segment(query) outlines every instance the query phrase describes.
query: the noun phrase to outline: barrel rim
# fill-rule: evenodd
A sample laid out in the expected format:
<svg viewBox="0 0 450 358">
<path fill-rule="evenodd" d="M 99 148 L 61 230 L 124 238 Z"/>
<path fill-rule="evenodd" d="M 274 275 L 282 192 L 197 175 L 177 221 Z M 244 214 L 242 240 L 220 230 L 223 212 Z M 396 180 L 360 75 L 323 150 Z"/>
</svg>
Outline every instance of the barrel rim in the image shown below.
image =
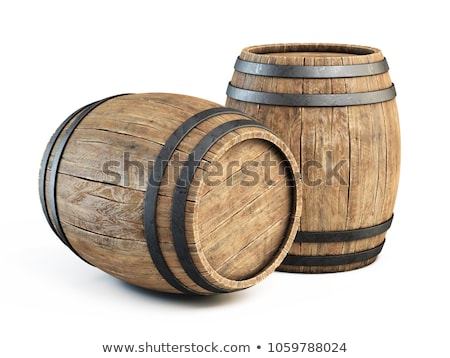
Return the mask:
<svg viewBox="0 0 450 358">
<path fill-rule="evenodd" d="M 242 49 L 241 54 L 241 58 L 250 61 L 265 63 L 269 61 L 274 61 L 278 64 L 298 64 L 303 58 L 318 58 L 314 56 L 276 56 L 270 54 L 279 53 L 302 52 L 320 53 L 323 52 L 337 53 L 341 53 L 349 55 L 344 57 L 350 61 L 356 60 L 358 64 L 366 60 L 369 62 L 379 61 L 383 56 L 379 48 L 361 45 L 330 43 L 277 43 L 275 44 L 266 44 L 249 46 Z M 340 56 L 320 56 L 320 58 L 327 59 L 339 57 Z"/>
<path fill-rule="evenodd" d="M 226 140 L 226 145 L 222 146 L 217 152 L 213 146 L 210 151 L 215 153 L 214 157 L 219 158 L 234 146 L 245 141 L 252 139 L 258 139 L 266 141 L 276 148 L 280 153 L 288 162 L 290 166 L 290 174 L 294 180 L 295 184 L 295 188 L 291 188 L 295 196 L 292 202 L 292 206 L 289 225 L 281 242 L 276 253 L 271 258 L 260 271 L 248 278 L 240 280 L 232 279 L 226 277 L 220 274 L 210 263 L 207 257 L 202 249 L 201 242 L 194 234 L 193 241 L 196 247 L 195 253 L 199 259 L 204 269 L 209 273 L 208 279 L 212 279 L 214 285 L 227 287 L 232 291 L 241 290 L 253 286 L 264 279 L 278 268 L 287 255 L 295 237 L 300 223 L 300 219 L 302 204 L 301 195 L 301 183 L 298 177 L 299 169 L 293 154 L 285 142 L 268 128 L 255 122 L 255 126 L 260 132 L 260 136 L 255 136 L 255 133 L 241 134 L 234 140 Z M 202 188 L 202 182 L 201 184 L 189 188 L 189 197 L 196 197 Z M 196 233 L 195 226 L 200 220 L 194 216 L 199 212 L 195 211 L 191 226 L 191 231 Z M 224 136 L 224 139 L 228 136 L 236 134 L 232 132 Z"/>
</svg>

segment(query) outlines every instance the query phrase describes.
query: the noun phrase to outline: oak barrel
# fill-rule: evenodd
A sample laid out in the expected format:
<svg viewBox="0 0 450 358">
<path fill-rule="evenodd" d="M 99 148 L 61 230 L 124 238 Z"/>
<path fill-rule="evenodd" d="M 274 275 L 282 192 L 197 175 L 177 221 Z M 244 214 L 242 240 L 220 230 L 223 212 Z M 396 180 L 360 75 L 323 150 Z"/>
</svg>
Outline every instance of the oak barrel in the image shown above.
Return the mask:
<svg viewBox="0 0 450 358">
<path fill-rule="evenodd" d="M 299 231 L 288 255 L 279 269 L 283 271 L 313 273 L 345 271 L 365 266 L 375 261 L 383 246 L 386 232 L 392 221 L 394 204 L 398 188 L 400 165 L 400 134 L 395 89 L 389 75 L 387 61 L 379 49 L 364 46 L 331 44 L 275 44 L 250 47 L 243 49 L 235 64 L 235 70 L 227 91 L 227 106 L 241 110 L 271 128 L 288 143 L 301 169 L 303 185 L 303 207 Z"/>
<path fill-rule="evenodd" d="M 169 293 L 207 295 L 245 289 L 257 283 L 274 271 L 287 254 L 296 234 L 300 212 L 297 197 L 300 193 L 299 169 L 287 145 L 269 129 L 235 109 L 226 108 L 202 99 L 176 94 L 149 93 L 119 95 L 90 104 L 75 112 L 64 121 L 52 137 L 45 151 L 40 172 L 40 197 L 44 213 L 52 229 L 69 248 L 86 262 L 122 280 L 143 287 Z M 272 166 L 263 165 L 268 161 Z"/>
</svg>

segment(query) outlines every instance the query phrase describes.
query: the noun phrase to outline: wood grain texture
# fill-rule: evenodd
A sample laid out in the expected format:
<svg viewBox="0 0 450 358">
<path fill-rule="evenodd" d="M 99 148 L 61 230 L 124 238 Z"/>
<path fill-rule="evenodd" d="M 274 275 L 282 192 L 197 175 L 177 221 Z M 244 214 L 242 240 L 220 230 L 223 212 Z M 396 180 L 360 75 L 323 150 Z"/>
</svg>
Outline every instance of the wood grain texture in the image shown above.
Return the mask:
<svg viewBox="0 0 450 358">
<path fill-rule="evenodd" d="M 351 230 L 377 225 L 389 219 L 392 214 L 398 187 L 400 166 L 400 135 L 397 108 L 395 99 L 375 104 L 334 107 L 292 107 L 250 103 L 227 97 L 226 105 L 247 113 L 271 128 L 287 142 L 300 166 L 303 180 L 302 214 L 299 232 L 310 231 L 314 232 Z M 308 66 L 338 66 L 364 64 L 381 61 L 385 58 L 379 49 L 364 46 L 329 44 L 276 44 L 249 47 L 242 50 L 240 56 L 242 60 L 265 64 Z M 388 88 L 393 85 L 388 72 L 369 76 L 341 78 L 281 78 L 253 75 L 235 71 L 230 84 L 239 88 L 272 93 L 303 94 L 342 94 L 374 91 Z M 293 243 L 289 254 L 299 256 L 319 256 L 348 254 L 364 251 L 375 247 L 382 243 L 386 233 L 370 238 L 347 242 L 311 243 Z M 375 260 L 371 259 L 346 265 L 326 266 L 303 266 L 281 265 L 280 270 L 296 272 L 329 272 L 344 271 L 366 266 Z"/>
<path fill-rule="evenodd" d="M 182 95 L 153 93 L 121 96 L 108 100 L 94 109 L 80 122 L 72 133 L 59 163 L 56 185 L 57 214 L 65 235 L 73 249 L 88 262 L 111 275 L 132 284 L 164 292 L 183 293 L 168 282 L 151 257 L 145 236 L 143 220 L 146 191 L 155 160 L 168 139 L 187 119 L 204 110 L 220 106 L 209 101 Z M 227 292 L 251 287 L 266 277 L 276 269 L 287 254 L 297 230 L 301 207 L 297 198 L 300 194 L 300 182 L 293 177 L 300 172 L 287 145 L 267 128 L 250 125 L 230 131 L 209 149 L 197 168 L 187 196 L 184 227 L 189 256 L 194 263 L 196 269 L 209 284 Z M 176 250 L 172 233 L 172 210 L 176 183 L 190 153 L 207 134 L 222 124 L 237 120 L 244 120 L 255 124 L 245 114 L 217 114 L 197 125 L 179 144 L 169 161 L 161 183 L 156 205 L 156 223 L 157 241 L 165 262 L 176 279 L 193 294 L 208 295 L 214 293 L 198 285 L 186 271 Z M 50 171 L 60 138 L 51 153 L 45 176 L 46 196 L 50 196 Z M 273 163 L 269 184 L 263 180 L 265 172 L 264 161 L 268 155 Z"/>
</svg>

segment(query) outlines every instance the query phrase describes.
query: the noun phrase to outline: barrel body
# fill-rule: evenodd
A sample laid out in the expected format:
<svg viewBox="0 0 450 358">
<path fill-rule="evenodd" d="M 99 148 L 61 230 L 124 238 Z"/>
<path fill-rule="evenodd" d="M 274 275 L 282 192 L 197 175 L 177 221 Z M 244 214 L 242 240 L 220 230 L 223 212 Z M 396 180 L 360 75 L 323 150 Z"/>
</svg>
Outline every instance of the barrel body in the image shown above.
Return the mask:
<svg viewBox="0 0 450 358">
<path fill-rule="evenodd" d="M 281 44 L 256 46 L 243 49 L 235 65 L 235 71 L 228 87 L 226 105 L 247 113 L 271 128 L 288 143 L 301 169 L 303 185 L 303 210 L 298 234 L 288 256 L 278 270 L 316 273 L 345 271 L 365 266 L 373 262 L 383 246 L 386 232 L 391 223 L 399 179 L 400 161 L 400 136 L 395 89 L 389 76 L 387 62 L 379 49 L 361 46 L 330 44 Z"/>
<path fill-rule="evenodd" d="M 50 140 L 43 157 L 40 174 L 40 194 L 43 210 L 52 229 L 73 252 L 90 264 L 126 282 L 159 291 L 182 294 L 208 295 L 239 290 L 252 286 L 274 271 L 286 255 L 294 238 L 299 219 L 300 208 L 295 198 L 299 195 L 299 181 L 294 174 L 299 172 L 292 154 L 286 144 L 268 128 L 238 111 L 198 98 L 173 94 L 150 93 L 122 95 L 105 99 L 81 108 L 64 121 Z M 277 168 L 270 171 L 270 180 L 264 180 L 264 162 L 268 157 Z"/>
</svg>

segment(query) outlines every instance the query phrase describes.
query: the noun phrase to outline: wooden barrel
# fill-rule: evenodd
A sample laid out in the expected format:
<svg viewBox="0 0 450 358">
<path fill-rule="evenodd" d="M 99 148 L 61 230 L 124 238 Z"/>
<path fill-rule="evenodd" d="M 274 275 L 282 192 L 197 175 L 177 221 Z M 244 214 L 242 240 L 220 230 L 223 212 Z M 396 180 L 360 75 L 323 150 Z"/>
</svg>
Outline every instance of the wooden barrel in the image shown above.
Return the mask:
<svg viewBox="0 0 450 358">
<path fill-rule="evenodd" d="M 389 75 L 387 62 L 379 49 L 361 46 L 330 44 L 276 44 L 250 47 L 243 49 L 235 65 L 235 71 L 227 90 L 227 106 L 238 109 L 252 116 L 272 129 L 288 143 L 301 169 L 303 185 L 303 204 L 300 228 L 290 252 L 279 269 L 284 271 L 312 273 L 345 271 L 365 266 L 373 262 L 382 249 L 386 232 L 391 223 L 399 179 L 400 159 L 400 135 L 395 90 Z"/>
<path fill-rule="evenodd" d="M 296 198 L 299 193 L 299 170 L 287 145 L 265 126 L 234 109 L 226 108 L 202 99 L 182 95 L 150 93 L 122 95 L 108 98 L 83 107 L 64 121 L 51 139 L 44 154 L 40 175 L 40 194 L 43 210 L 51 227 L 63 242 L 82 259 L 113 276 L 138 286 L 171 293 L 207 295 L 245 289 L 257 283 L 274 271 L 287 254 L 297 231 L 300 210 Z M 271 167 L 264 165 L 269 160 Z"/>
</svg>

